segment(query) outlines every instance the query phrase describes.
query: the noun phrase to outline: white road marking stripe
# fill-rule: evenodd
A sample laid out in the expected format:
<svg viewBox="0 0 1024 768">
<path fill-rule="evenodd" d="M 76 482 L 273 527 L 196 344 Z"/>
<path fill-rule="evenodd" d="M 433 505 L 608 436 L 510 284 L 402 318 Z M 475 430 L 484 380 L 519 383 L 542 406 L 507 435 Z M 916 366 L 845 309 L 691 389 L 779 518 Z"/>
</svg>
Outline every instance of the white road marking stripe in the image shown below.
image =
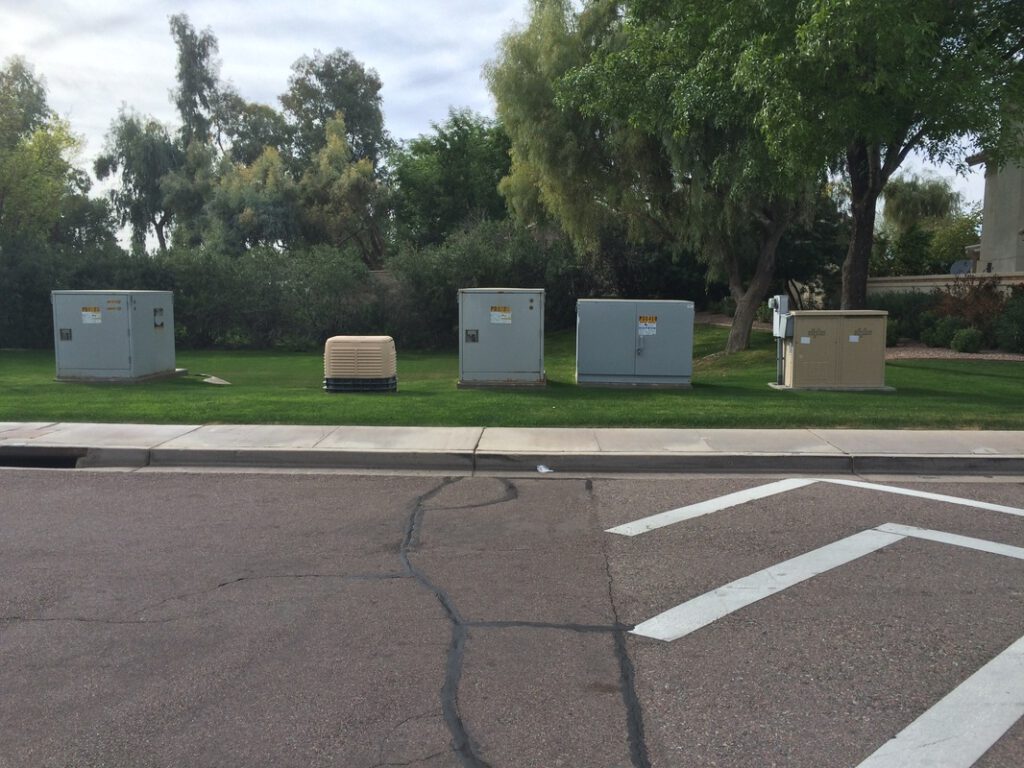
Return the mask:
<svg viewBox="0 0 1024 768">
<path fill-rule="evenodd" d="M 1024 509 L 963 498 L 921 491 L 846 479 L 826 479 L 822 478 L 821 482 L 886 492 L 961 505 L 1019 516 L 1024 516 Z"/>
<path fill-rule="evenodd" d="M 975 763 L 992 745 L 1024 715 L 1024 636 L 976 672 L 860 764 L 856 768 L 967 768 Z"/>
<path fill-rule="evenodd" d="M 1024 560 L 1024 548 L 989 541 L 945 532 L 890 523 L 876 527 L 876 530 L 904 536 L 918 538 L 957 546 L 1018 559 Z"/>
<path fill-rule="evenodd" d="M 662 613 L 636 626 L 631 633 L 665 641 L 676 640 L 744 607 L 826 571 L 850 562 L 903 539 L 901 535 L 871 529 L 853 535 L 745 577 L 702 595 Z"/>
<path fill-rule="evenodd" d="M 609 529 L 605 532 L 630 536 L 634 536 L 676 523 L 712 513 L 752 501 L 793 490 L 813 484 L 819 480 L 794 478 L 779 481 L 733 493 L 705 501 L 664 512 Z"/>
</svg>

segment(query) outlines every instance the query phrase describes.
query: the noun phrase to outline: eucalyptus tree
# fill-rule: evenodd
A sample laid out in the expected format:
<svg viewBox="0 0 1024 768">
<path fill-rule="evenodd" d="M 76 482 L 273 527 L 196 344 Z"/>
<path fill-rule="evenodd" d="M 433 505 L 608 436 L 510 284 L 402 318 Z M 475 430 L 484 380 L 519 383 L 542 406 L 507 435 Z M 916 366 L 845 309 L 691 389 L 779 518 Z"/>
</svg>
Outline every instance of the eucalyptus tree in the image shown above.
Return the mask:
<svg viewBox="0 0 1024 768">
<path fill-rule="evenodd" d="M 100 180 L 117 175 L 120 183 L 109 194 L 121 226 L 131 226 L 133 251 L 138 254 L 144 253 L 147 235 L 151 232 L 155 235 L 161 252 L 166 251 L 169 232 L 174 216 L 168 204 L 162 182 L 164 177 L 181 168 L 185 158 L 183 151 L 166 126 L 152 118 L 142 116 L 123 108 L 107 133 L 104 149 L 94 162 L 94 171 Z"/>
<path fill-rule="evenodd" d="M 368 69 L 349 52 L 339 48 L 327 54 L 317 50 L 312 57 L 304 55 L 293 64 L 287 92 L 281 95 L 280 99 L 294 134 L 294 152 L 299 167 L 305 166 L 328 141 L 327 124 L 339 114 L 345 119 L 347 141 L 356 160 L 367 159 L 375 166 L 391 142 L 384 127 L 380 77 L 374 69 Z"/>
</svg>

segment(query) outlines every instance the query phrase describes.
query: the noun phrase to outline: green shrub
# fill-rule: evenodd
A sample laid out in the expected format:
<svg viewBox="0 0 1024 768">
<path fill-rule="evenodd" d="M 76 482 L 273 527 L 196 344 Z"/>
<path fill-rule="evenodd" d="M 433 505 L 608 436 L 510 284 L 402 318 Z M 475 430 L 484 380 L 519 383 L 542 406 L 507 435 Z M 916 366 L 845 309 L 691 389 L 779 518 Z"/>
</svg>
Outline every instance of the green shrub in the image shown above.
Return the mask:
<svg viewBox="0 0 1024 768">
<path fill-rule="evenodd" d="M 1024 353 L 1024 287 L 1016 289 L 1006 304 L 996 324 L 996 340 L 999 348 L 1010 352 Z"/>
<path fill-rule="evenodd" d="M 980 352 L 982 345 L 983 335 L 981 331 L 975 328 L 964 328 L 959 330 L 953 335 L 950 346 L 953 350 L 958 352 L 975 353 Z"/>
<path fill-rule="evenodd" d="M 958 317 L 937 317 L 931 324 L 922 329 L 920 339 L 927 345 L 931 347 L 949 347 L 956 332 L 966 327 L 965 321 Z"/>
<path fill-rule="evenodd" d="M 901 337 L 900 332 L 900 321 L 895 319 L 889 318 L 886 327 L 886 347 L 893 347 L 897 345 Z"/>
</svg>

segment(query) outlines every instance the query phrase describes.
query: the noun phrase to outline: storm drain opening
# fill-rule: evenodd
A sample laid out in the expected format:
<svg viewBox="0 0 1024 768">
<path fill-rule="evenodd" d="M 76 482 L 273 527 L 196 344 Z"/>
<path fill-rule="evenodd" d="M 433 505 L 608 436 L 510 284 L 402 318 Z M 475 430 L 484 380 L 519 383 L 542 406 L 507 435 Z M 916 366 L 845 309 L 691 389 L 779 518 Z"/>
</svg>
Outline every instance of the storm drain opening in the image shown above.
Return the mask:
<svg viewBox="0 0 1024 768">
<path fill-rule="evenodd" d="M 79 460 L 86 455 L 86 449 L 41 449 L 9 448 L 0 450 L 0 467 L 15 468 L 37 468 L 70 469 L 77 468 Z"/>
</svg>

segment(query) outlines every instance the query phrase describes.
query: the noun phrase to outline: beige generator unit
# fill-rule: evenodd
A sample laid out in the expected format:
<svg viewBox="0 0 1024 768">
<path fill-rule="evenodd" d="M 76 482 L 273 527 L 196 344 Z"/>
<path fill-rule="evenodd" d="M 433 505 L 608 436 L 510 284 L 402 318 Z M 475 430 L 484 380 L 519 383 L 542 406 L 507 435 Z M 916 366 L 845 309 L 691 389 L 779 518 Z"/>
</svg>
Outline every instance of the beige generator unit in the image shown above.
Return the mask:
<svg viewBox="0 0 1024 768">
<path fill-rule="evenodd" d="M 887 312 L 867 310 L 852 311 L 794 311 L 781 316 L 775 330 L 782 335 L 782 386 L 795 389 L 812 389 L 885 390 L 885 357 Z"/>
<path fill-rule="evenodd" d="M 61 380 L 111 381 L 132 381 L 174 375 L 176 371 L 173 304 L 173 294 L 167 291 L 114 290 L 58 290 L 51 293 L 56 364 L 56 379 Z"/>
<path fill-rule="evenodd" d="M 657 300 L 586 299 L 577 301 L 576 382 L 581 385 L 666 387 L 687 388 L 691 384 L 694 319 L 694 305 L 691 301 Z"/>
<path fill-rule="evenodd" d="M 543 386 L 546 382 L 544 363 L 544 289 L 474 288 L 459 290 L 459 361 L 460 367 L 459 386 Z"/>
<path fill-rule="evenodd" d="M 324 375 L 323 390 L 330 392 L 393 392 L 397 390 L 396 350 L 393 338 L 389 336 L 334 336 L 326 341 L 324 355 Z"/>
</svg>

